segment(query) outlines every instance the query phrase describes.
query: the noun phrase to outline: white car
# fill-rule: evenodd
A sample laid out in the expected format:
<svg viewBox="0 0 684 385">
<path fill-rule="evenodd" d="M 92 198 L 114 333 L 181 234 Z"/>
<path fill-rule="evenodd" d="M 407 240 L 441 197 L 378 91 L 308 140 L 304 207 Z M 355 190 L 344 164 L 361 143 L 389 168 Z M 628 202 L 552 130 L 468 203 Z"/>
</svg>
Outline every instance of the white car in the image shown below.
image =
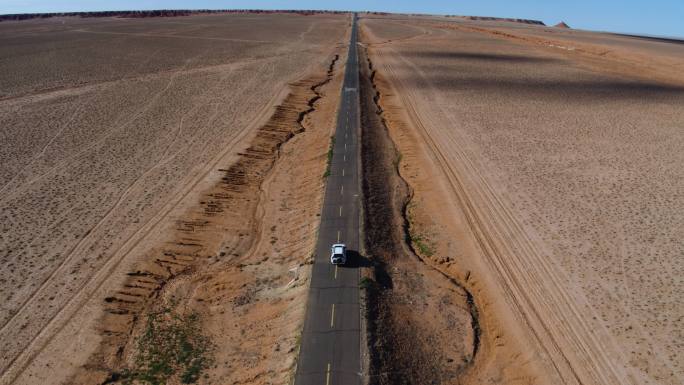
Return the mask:
<svg viewBox="0 0 684 385">
<path fill-rule="evenodd" d="M 346 252 L 346 244 L 333 244 L 331 248 L 331 255 L 330 259 L 331 263 L 336 265 L 341 264 L 346 264 L 347 259 Z"/>
</svg>

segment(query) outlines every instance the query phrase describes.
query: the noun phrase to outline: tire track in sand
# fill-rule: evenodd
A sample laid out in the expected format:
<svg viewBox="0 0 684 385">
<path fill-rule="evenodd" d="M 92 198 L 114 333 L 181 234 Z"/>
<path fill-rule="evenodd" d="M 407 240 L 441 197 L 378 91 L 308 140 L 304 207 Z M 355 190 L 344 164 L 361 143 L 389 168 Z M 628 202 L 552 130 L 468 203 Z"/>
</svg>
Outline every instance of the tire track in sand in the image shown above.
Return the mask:
<svg viewBox="0 0 684 385">
<path fill-rule="evenodd" d="M 458 144 L 459 138 L 437 136 L 420 122 L 431 122 L 430 118 L 422 115 L 411 101 L 416 98 L 410 88 L 403 85 L 388 60 L 382 60 L 384 69 L 397 87 L 403 104 L 437 160 L 466 216 L 467 221 L 483 253 L 506 293 L 508 302 L 515 308 L 517 317 L 528 326 L 539 346 L 545 350 L 560 378 L 566 383 L 617 384 L 634 383 L 634 379 L 614 364 L 608 355 L 619 355 L 615 348 L 603 345 L 584 320 L 574 301 L 563 288 L 560 273 L 544 258 L 512 214 L 473 164 L 470 158 Z M 393 57 L 398 57 L 421 77 L 424 83 L 430 85 L 422 71 L 390 48 Z M 441 146 L 449 147 L 449 155 L 442 151 Z M 460 165 L 461 169 L 454 168 L 454 164 Z M 380 58 L 386 54 L 378 52 Z"/>
</svg>

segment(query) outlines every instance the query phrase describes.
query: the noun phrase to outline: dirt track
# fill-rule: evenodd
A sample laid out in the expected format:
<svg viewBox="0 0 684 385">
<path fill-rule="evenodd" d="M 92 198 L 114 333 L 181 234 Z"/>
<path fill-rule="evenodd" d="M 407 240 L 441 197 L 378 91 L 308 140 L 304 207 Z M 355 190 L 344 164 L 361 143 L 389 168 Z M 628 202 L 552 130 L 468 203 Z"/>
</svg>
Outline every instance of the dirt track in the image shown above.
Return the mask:
<svg viewBox="0 0 684 385">
<path fill-rule="evenodd" d="M 501 23 L 445 23 L 445 19 L 414 18 L 410 20 L 373 18 L 362 21 L 380 79 L 378 83 L 393 138 L 403 155 L 400 170 L 415 192 L 412 212 L 418 229 L 437 246 L 433 265 L 468 283 L 482 312 L 483 352 L 462 382 L 506 383 L 681 384 L 683 367 L 677 352 L 681 350 L 682 310 L 681 263 L 677 255 L 683 249 L 676 230 L 682 226 L 680 190 L 683 138 L 677 128 L 681 126 L 684 89 L 679 81 L 661 82 L 672 73 L 665 68 L 651 72 L 631 55 L 599 59 L 586 52 L 572 52 L 473 28 L 501 28 Z M 649 55 L 662 54 L 653 63 L 668 62 L 671 48 L 650 48 Z M 507 26 L 512 30 L 529 28 L 537 36 L 544 32 L 537 27 Z"/>
</svg>

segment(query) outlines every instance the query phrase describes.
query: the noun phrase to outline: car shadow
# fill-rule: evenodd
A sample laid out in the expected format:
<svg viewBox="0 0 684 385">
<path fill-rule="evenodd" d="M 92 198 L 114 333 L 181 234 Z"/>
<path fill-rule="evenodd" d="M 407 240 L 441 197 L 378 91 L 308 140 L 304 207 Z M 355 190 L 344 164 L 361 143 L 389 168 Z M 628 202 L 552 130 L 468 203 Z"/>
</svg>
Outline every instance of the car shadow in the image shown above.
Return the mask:
<svg viewBox="0 0 684 385">
<path fill-rule="evenodd" d="M 367 258 L 358 252 L 354 250 L 349 250 L 349 248 L 346 252 L 347 258 L 347 263 L 343 265 L 340 265 L 340 267 L 347 268 L 364 268 L 371 267 L 372 265 L 371 261 Z"/>
<path fill-rule="evenodd" d="M 372 260 L 354 250 L 347 250 L 347 263 L 344 265 L 338 265 L 342 268 L 347 268 L 351 269 L 356 268 L 373 268 L 372 270 L 373 278 L 377 284 L 377 288 L 392 289 L 393 285 L 391 276 L 389 275 L 383 262 L 376 260 Z"/>
</svg>

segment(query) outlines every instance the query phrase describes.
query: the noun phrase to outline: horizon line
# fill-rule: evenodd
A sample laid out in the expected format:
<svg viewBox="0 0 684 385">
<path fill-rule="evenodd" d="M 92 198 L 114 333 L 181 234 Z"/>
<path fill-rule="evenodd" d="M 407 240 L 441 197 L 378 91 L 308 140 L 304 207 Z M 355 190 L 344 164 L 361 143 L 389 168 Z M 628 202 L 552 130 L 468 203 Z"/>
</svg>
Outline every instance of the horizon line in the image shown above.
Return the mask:
<svg viewBox="0 0 684 385">
<path fill-rule="evenodd" d="M 54 15 L 50 17 L 60 16 L 62 14 L 67 17 L 78 16 L 80 14 L 114 12 L 143 12 L 166 11 L 209 12 L 220 12 L 239 11 L 243 12 L 262 11 L 285 12 L 325 12 L 348 13 L 371 13 L 393 15 L 424 16 L 453 17 L 490 17 L 500 19 L 525 20 L 541 22 L 543 27 L 555 27 L 552 25 L 548 25 L 542 20 L 532 18 L 528 18 L 501 16 L 465 15 L 446 13 L 399 12 L 379 11 L 363 10 L 365 11 L 337 9 L 313 8 L 176 8 L 172 7 L 170 8 L 151 8 L 129 9 L 112 9 L 90 10 L 70 11 L 66 10 L 60 11 L 31 12 L 11 13 L 0 13 L 0 18 L 8 16 L 37 15 Z M 571 26 L 570 29 L 580 31 L 614 34 L 638 38 L 646 38 L 670 40 L 674 42 L 684 42 L 684 36 L 661 35 L 630 31 L 608 30 L 575 28 Z M 566 21 L 559 19 L 559 23 Z"/>
</svg>

